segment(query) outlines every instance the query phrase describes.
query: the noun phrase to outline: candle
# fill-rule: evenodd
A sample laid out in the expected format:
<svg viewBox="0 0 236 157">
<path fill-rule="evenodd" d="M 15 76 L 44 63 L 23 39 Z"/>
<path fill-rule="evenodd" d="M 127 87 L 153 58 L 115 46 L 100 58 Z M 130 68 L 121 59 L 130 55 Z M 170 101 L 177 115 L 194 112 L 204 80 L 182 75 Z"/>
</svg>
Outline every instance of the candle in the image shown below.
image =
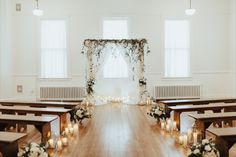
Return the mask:
<svg viewBox="0 0 236 157">
<path fill-rule="evenodd" d="M 57 142 L 57 150 L 60 151 L 62 150 L 62 142 L 63 141 L 59 140 Z"/>
<path fill-rule="evenodd" d="M 197 132 L 194 132 L 193 135 L 193 143 L 196 144 L 197 143 L 197 139 L 198 135 Z"/>
<path fill-rule="evenodd" d="M 74 124 L 73 126 L 73 130 L 75 134 L 78 134 L 79 129 L 79 125 L 78 124 Z"/>
<path fill-rule="evenodd" d="M 181 134 L 179 137 L 179 144 L 183 144 L 183 136 Z"/>
<path fill-rule="evenodd" d="M 186 135 L 184 135 L 183 138 L 183 143 L 184 147 L 187 147 L 188 140 L 188 136 Z"/>
<path fill-rule="evenodd" d="M 89 104 L 88 100 L 86 103 L 86 106 L 90 105 Z"/>
<path fill-rule="evenodd" d="M 170 125 L 168 124 L 166 124 L 166 131 L 168 131 L 169 133 L 170 129 Z"/>
<path fill-rule="evenodd" d="M 173 130 L 177 130 L 177 122 L 175 121 L 173 121 Z"/>
<path fill-rule="evenodd" d="M 168 119 L 167 121 L 167 125 L 168 123 L 170 126 L 171 120 L 172 119 Z"/>
<path fill-rule="evenodd" d="M 68 135 L 69 131 L 69 129 L 67 128 L 65 128 L 65 135 Z"/>
<path fill-rule="evenodd" d="M 161 129 L 164 129 L 165 127 L 165 122 L 163 120 L 161 123 Z"/>
<path fill-rule="evenodd" d="M 48 142 L 49 148 L 54 148 L 54 143 L 53 139 L 49 139 Z"/>
<path fill-rule="evenodd" d="M 189 142 L 191 141 L 192 137 L 192 130 L 190 129 L 188 129 L 187 135 Z"/>
<path fill-rule="evenodd" d="M 224 126 L 224 121 L 220 122 L 222 123 L 222 129 Z"/>
<path fill-rule="evenodd" d="M 62 142 L 63 146 L 67 146 L 68 145 L 68 141 L 67 137 L 63 137 L 62 140 Z"/>
<path fill-rule="evenodd" d="M 69 129 L 69 133 L 72 134 L 73 134 L 74 130 L 72 127 L 70 128 Z"/>
<path fill-rule="evenodd" d="M 68 128 L 71 128 L 72 126 L 72 124 L 70 122 L 68 125 Z"/>
</svg>

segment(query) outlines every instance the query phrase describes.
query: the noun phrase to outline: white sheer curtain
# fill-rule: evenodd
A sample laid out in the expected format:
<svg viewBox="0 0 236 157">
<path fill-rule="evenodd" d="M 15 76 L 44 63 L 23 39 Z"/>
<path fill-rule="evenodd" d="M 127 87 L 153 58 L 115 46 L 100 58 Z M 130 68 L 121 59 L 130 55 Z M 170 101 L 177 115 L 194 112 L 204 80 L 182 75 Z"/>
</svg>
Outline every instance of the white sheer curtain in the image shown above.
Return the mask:
<svg viewBox="0 0 236 157">
<path fill-rule="evenodd" d="M 66 31 L 66 24 L 64 20 L 42 20 L 41 23 L 41 77 L 44 78 L 66 78 L 67 76 L 67 52 Z"/>
<path fill-rule="evenodd" d="M 186 20 L 166 20 L 165 23 L 165 76 L 168 77 L 188 77 L 189 75 L 189 56 L 190 42 L 189 35 L 190 37 L 189 28 L 189 22 Z"/>
</svg>

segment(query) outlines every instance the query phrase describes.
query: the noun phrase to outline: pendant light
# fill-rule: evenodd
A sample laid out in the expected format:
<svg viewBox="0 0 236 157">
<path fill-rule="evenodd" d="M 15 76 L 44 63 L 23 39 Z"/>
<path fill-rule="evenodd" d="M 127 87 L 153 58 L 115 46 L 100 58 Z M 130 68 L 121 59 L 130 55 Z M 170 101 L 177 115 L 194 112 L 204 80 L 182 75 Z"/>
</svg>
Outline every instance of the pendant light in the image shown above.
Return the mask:
<svg viewBox="0 0 236 157">
<path fill-rule="evenodd" d="M 37 3 L 36 9 L 35 9 L 32 11 L 35 16 L 42 16 L 44 12 L 42 11 L 44 10 L 40 10 L 39 7 L 38 0 L 36 0 L 36 5 Z"/>
<path fill-rule="evenodd" d="M 185 14 L 189 16 L 193 15 L 194 13 L 195 15 L 196 10 L 192 8 L 192 4 L 191 0 L 190 1 L 190 8 L 185 10 Z"/>
</svg>

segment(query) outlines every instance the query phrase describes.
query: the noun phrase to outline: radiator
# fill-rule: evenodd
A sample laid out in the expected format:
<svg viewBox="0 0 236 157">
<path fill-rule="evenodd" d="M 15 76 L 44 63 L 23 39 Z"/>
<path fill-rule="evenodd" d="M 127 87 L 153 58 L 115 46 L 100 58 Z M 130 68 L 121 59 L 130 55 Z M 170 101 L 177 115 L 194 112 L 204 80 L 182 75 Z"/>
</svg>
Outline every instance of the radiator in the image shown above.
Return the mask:
<svg viewBox="0 0 236 157">
<path fill-rule="evenodd" d="M 154 89 L 155 95 L 155 97 L 159 99 L 172 99 L 189 98 L 200 98 L 201 94 L 200 87 L 200 85 L 162 85 L 164 86 L 160 85 L 162 86 L 155 86 L 155 91 Z"/>
<path fill-rule="evenodd" d="M 39 99 L 42 100 L 80 100 L 85 97 L 85 88 L 83 87 L 40 87 L 39 92 Z"/>
</svg>

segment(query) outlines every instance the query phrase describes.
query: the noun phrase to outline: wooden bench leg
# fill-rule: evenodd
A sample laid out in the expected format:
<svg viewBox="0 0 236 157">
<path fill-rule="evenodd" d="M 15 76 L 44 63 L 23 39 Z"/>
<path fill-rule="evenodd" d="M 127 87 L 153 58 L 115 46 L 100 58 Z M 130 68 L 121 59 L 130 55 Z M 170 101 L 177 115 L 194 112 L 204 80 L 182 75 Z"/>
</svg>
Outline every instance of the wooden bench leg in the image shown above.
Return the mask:
<svg viewBox="0 0 236 157">
<path fill-rule="evenodd" d="M 8 144 L 4 143 L 5 144 L 0 144 L 0 152 L 2 153 L 3 157 L 17 157 L 18 149 L 18 142 L 16 141 Z"/>
<path fill-rule="evenodd" d="M 174 121 L 176 121 L 176 126 L 180 131 L 180 114 L 182 113 L 175 111 L 174 112 Z"/>
<path fill-rule="evenodd" d="M 67 114 L 65 113 L 61 115 L 60 116 L 60 133 L 62 133 L 66 127 L 67 123 Z"/>
<path fill-rule="evenodd" d="M 21 123 L 17 124 L 17 132 L 26 132 L 27 130 L 27 124 L 19 124 Z M 27 115 L 27 113 L 18 113 L 18 115 Z"/>
<path fill-rule="evenodd" d="M 46 144 L 46 142 L 50 139 L 51 135 L 51 127 L 50 123 L 46 123 L 42 125 L 35 125 L 35 127 L 39 130 L 40 134 L 41 132 L 42 140 L 41 139 L 42 143 Z"/>
</svg>

